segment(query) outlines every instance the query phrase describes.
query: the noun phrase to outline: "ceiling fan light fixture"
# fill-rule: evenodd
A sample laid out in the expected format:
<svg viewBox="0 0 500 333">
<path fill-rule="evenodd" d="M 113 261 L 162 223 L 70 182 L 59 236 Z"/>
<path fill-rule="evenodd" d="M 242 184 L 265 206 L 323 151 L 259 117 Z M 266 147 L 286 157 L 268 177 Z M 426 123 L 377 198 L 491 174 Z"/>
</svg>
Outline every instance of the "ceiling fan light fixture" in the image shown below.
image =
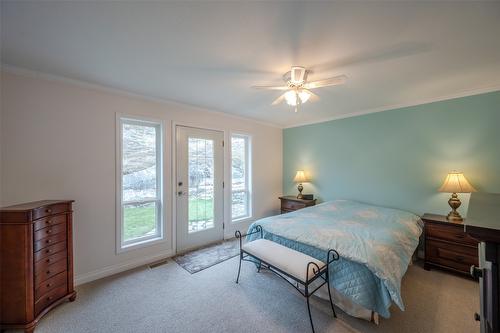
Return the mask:
<svg viewBox="0 0 500 333">
<path fill-rule="evenodd" d="M 292 106 L 296 106 L 298 102 L 297 98 L 301 99 L 300 100 L 300 103 L 303 104 L 308 101 L 311 95 L 310 93 L 304 90 L 300 90 L 298 91 L 294 90 L 290 90 L 285 93 L 285 99 L 288 105 Z"/>
<path fill-rule="evenodd" d="M 297 103 L 297 95 L 295 91 L 294 90 L 290 90 L 285 93 L 285 99 L 288 105 L 293 106 L 295 106 Z"/>
<path fill-rule="evenodd" d="M 301 90 L 299 93 L 299 97 L 301 101 L 302 104 L 306 103 L 308 101 L 311 96 L 311 94 L 307 91 Z"/>
</svg>

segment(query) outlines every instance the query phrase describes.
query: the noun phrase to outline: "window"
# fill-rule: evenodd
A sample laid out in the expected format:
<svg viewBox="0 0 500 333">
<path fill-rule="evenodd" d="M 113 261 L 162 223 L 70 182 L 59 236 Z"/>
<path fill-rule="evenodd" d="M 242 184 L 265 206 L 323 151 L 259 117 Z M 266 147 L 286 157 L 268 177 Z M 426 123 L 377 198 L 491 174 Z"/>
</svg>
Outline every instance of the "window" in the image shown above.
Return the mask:
<svg viewBox="0 0 500 333">
<path fill-rule="evenodd" d="M 125 248 L 163 238 L 162 224 L 162 127 L 161 123 L 157 122 L 126 118 L 120 118 L 119 125 L 119 155 L 118 162 L 119 188 L 118 226 L 120 250 Z"/>
<path fill-rule="evenodd" d="M 233 134 L 231 138 L 231 176 L 232 202 L 231 209 L 233 222 L 251 217 L 251 188 L 250 184 L 251 180 L 250 173 L 250 160 L 251 156 L 250 151 L 250 137 L 245 135 Z"/>
</svg>

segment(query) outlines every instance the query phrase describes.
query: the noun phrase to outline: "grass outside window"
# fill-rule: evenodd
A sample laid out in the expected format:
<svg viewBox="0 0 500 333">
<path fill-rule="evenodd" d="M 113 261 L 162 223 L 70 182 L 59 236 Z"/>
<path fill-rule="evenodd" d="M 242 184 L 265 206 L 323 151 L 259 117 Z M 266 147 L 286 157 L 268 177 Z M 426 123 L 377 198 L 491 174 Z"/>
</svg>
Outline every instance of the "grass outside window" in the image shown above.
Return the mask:
<svg viewBox="0 0 500 333">
<path fill-rule="evenodd" d="M 128 240 L 146 236 L 155 233 L 156 229 L 156 213 L 155 204 L 150 205 L 134 206 L 124 206 L 124 239 Z M 213 200 L 190 198 L 189 201 L 189 221 L 194 222 L 213 219 Z M 203 210 L 199 209 L 203 206 Z"/>
</svg>

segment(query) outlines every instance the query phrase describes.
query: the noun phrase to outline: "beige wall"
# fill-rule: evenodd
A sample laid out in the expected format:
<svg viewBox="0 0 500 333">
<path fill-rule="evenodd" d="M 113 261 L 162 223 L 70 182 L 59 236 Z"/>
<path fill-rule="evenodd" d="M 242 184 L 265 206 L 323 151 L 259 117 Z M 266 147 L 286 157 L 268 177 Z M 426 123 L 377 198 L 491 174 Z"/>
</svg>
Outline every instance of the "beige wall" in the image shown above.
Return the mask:
<svg viewBox="0 0 500 333">
<path fill-rule="evenodd" d="M 162 258 L 173 253 L 171 165 L 172 124 L 177 123 L 223 130 L 227 139 L 230 131 L 244 132 L 252 135 L 253 156 L 253 179 L 254 217 L 258 218 L 278 213 L 278 197 L 282 188 L 282 129 L 252 121 L 175 103 L 160 102 L 60 79 L 26 73 L 4 72 L 2 74 L 2 102 L 3 111 L 0 135 L 2 164 L 1 173 L 2 194 L 1 203 L 5 205 L 42 199 L 74 199 L 74 237 L 75 271 L 77 283 L 81 283 Z M 115 250 L 115 121 L 116 113 L 145 116 L 164 120 L 166 125 L 166 142 L 165 185 L 168 240 L 164 243 L 119 254 Z M 226 230 L 226 236 L 233 234 L 235 229 L 246 229 L 248 222 L 237 226 L 231 225 Z M 229 217 L 229 206 L 226 200 L 225 217 Z M 225 172 L 225 180 L 229 182 L 229 172 Z M 225 170 L 230 166 L 226 161 Z"/>
</svg>

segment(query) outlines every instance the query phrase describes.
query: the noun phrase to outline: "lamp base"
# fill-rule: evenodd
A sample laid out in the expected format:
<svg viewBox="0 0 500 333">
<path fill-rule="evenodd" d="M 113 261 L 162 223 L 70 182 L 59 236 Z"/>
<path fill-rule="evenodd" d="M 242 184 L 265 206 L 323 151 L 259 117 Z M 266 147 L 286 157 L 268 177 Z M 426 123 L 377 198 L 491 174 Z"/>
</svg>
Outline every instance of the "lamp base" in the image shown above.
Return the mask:
<svg viewBox="0 0 500 333">
<path fill-rule="evenodd" d="M 462 222 L 464 220 L 463 219 L 457 210 L 461 205 L 461 202 L 456 193 L 453 193 L 451 197 L 448 201 L 449 204 L 452 209 L 447 216 L 448 221 L 458 222 Z"/>
<path fill-rule="evenodd" d="M 463 222 L 463 218 L 462 217 L 458 212 L 450 211 L 451 212 L 447 215 L 447 219 L 450 221 L 457 222 Z"/>
<path fill-rule="evenodd" d="M 298 196 L 297 194 L 297 199 L 303 199 L 302 191 L 303 189 L 303 185 L 300 183 L 297 187 L 297 188 L 299 192 Z"/>
</svg>

